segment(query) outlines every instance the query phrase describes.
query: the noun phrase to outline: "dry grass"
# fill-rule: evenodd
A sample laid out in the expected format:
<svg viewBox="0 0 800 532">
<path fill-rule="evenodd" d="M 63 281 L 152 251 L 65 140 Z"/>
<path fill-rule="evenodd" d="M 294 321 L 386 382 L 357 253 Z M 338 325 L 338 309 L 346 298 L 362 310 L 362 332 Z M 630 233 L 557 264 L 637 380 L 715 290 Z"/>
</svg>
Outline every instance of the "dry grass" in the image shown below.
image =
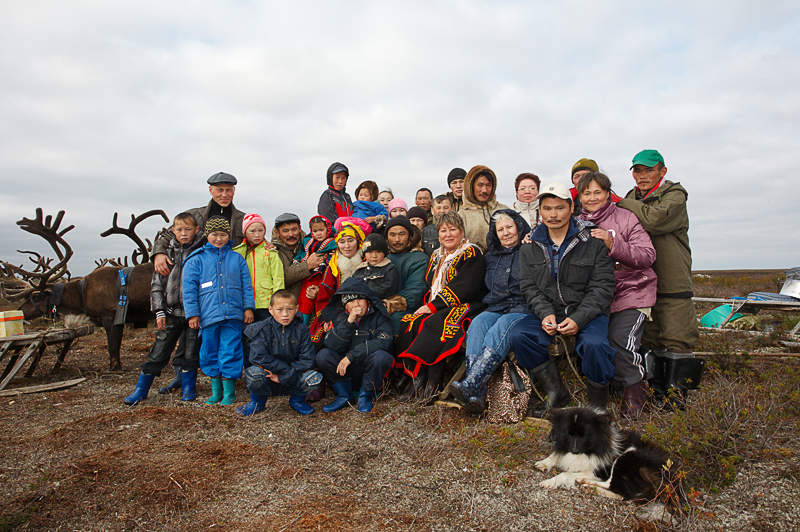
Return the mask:
<svg viewBox="0 0 800 532">
<path fill-rule="evenodd" d="M 145 529 L 196 530 L 209 527 L 235 530 L 579 530 L 616 529 L 655 530 L 670 527 L 639 521 L 634 504 L 613 501 L 580 491 L 547 491 L 536 485 L 549 475 L 534 470 L 532 463 L 549 453 L 545 431 L 531 424 L 492 425 L 454 410 L 382 400 L 370 416 L 348 409 L 327 416 L 319 412 L 302 419 L 289 409 L 286 398 L 270 399 L 265 412 L 251 419 L 239 419 L 230 408 L 183 404 L 174 396 L 151 395 L 144 407 L 127 408 L 120 400 L 132 390 L 140 364 L 152 340 L 151 330 L 129 330 L 123 345 L 124 372 L 108 372 L 102 331 L 78 342 L 58 374 L 47 374 L 55 355 L 48 352 L 34 377 L 15 379 L 13 387 L 83 376 L 89 380 L 73 389 L 3 399 L 0 405 L 0 529 Z M 687 412 L 650 412 L 632 427 L 666 446 L 683 467 L 682 481 L 690 500 L 673 530 L 741 529 L 791 529 L 800 517 L 800 470 L 796 464 L 800 452 L 799 374 L 796 363 L 719 355 L 713 361 L 702 390 L 691 394 Z M 737 350 L 732 341 L 717 336 L 706 341 L 708 350 L 726 353 Z M 200 397 L 209 393 L 207 381 L 200 379 Z M 241 405 L 247 393 L 241 385 L 238 391 Z"/>
</svg>

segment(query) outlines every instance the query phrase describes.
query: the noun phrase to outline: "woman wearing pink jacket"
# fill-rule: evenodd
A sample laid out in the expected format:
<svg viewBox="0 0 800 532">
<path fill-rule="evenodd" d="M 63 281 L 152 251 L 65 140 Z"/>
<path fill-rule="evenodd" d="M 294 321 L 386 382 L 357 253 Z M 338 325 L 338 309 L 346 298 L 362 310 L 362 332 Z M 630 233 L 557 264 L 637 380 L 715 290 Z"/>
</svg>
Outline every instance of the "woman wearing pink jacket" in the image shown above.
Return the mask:
<svg viewBox="0 0 800 532">
<path fill-rule="evenodd" d="M 615 295 L 610 307 L 609 340 L 616 353 L 614 379 L 624 386 L 622 414 L 635 418 L 639 416 L 646 402 L 647 394 L 644 381 L 645 371 L 642 357 L 638 351 L 641 343 L 644 321 L 650 318 L 651 307 L 656 303 L 657 279 L 652 266 L 656 259 L 656 253 L 650 237 L 633 213 L 618 207 L 611 200 L 611 183 L 608 177 L 601 173 L 595 172 L 582 177 L 578 183 L 577 190 L 583 208 L 579 218 L 595 223 L 599 228 L 591 229 L 592 236 L 603 241 L 609 250 L 609 256 L 615 260 Z"/>
</svg>

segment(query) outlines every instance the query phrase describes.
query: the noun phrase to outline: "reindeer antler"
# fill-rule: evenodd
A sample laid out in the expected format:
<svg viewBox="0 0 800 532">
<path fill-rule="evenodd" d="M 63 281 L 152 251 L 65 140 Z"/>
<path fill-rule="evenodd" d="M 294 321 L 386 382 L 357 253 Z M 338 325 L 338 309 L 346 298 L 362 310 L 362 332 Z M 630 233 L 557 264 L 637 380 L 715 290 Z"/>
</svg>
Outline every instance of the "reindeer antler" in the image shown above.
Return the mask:
<svg viewBox="0 0 800 532">
<path fill-rule="evenodd" d="M 60 210 L 54 219 L 51 215 L 44 216 L 42 208 L 37 208 L 35 219 L 24 218 L 16 222 L 22 230 L 42 237 L 49 243 L 59 260 L 55 265 L 51 265 L 53 259 L 43 257 L 38 253 L 30 251 L 18 250 L 19 252 L 31 255 L 29 259 L 36 265 L 33 271 L 26 270 L 21 266 L 16 266 L 7 262 L 2 262 L 5 274 L 18 275 L 27 281 L 28 287 L 7 291 L 8 297 L 15 299 L 25 297 L 31 292 L 44 290 L 49 282 L 54 281 L 68 273 L 67 264 L 73 253 L 72 249 L 63 237 L 68 232 L 75 228 L 74 224 L 62 229 L 60 227 L 65 211 Z M 38 283 L 33 286 L 34 281 Z"/>
<path fill-rule="evenodd" d="M 128 228 L 123 228 L 118 225 L 118 212 L 113 213 L 112 227 L 101 233 L 100 237 L 106 237 L 112 234 L 119 234 L 127 236 L 135 243 L 137 247 L 133 252 L 131 256 L 134 265 L 148 262 L 150 257 L 150 251 L 152 251 L 152 242 L 146 238 L 147 244 L 145 244 L 135 231 L 136 226 L 144 220 L 155 215 L 160 215 L 167 223 L 169 219 L 164 211 L 159 209 L 154 209 L 137 216 L 131 214 L 131 219 Z M 127 256 L 126 261 L 127 266 Z"/>
</svg>

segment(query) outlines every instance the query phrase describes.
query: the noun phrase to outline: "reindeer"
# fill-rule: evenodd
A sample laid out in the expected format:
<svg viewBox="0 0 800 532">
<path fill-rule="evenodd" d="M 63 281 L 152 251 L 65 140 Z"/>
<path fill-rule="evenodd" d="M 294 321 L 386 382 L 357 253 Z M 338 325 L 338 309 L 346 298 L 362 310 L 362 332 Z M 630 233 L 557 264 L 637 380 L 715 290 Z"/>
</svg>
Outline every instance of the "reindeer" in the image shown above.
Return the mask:
<svg viewBox="0 0 800 532">
<path fill-rule="evenodd" d="M 84 277 L 60 282 L 56 282 L 68 273 L 66 265 L 73 253 L 63 236 L 75 226 L 59 229 L 65 211 L 60 211 L 54 220 L 48 215 L 45 219 L 41 208 L 36 208 L 36 219 L 24 218 L 16 223 L 24 230 L 42 237 L 50 244 L 59 260 L 54 266 L 49 259 L 28 257 L 38 266 L 30 271 L 6 262 L 1 263 L 5 273 L 12 273 L 22 278 L 27 286 L 12 288 L 4 286 L 4 297 L 10 301 L 24 300 L 20 308 L 27 320 L 57 312 L 68 314 L 74 313 L 85 314 L 105 329 L 107 336 L 107 346 L 112 370 L 121 370 L 120 349 L 124 327 L 123 323 L 115 323 L 120 296 L 119 283 L 121 266 L 100 266 Z M 125 321 L 137 324 L 146 324 L 151 317 L 149 295 L 154 266 L 149 261 L 152 244 L 147 238 L 147 246 L 135 232 L 135 226 L 148 217 L 159 215 L 168 222 L 166 214 L 160 210 L 151 210 L 137 217 L 132 215 L 128 229 L 117 225 L 118 214 L 114 214 L 112 227 L 100 234 L 103 238 L 115 233 L 128 236 L 138 245 L 131 256 L 134 266 L 126 275 L 128 308 Z"/>
</svg>

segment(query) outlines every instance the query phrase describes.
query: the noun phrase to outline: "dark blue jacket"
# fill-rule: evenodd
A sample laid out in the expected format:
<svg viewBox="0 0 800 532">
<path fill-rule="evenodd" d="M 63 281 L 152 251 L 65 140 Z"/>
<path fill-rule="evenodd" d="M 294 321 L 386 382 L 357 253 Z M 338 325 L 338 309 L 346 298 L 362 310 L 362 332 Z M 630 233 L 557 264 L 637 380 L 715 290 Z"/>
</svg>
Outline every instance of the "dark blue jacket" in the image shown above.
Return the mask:
<svg viewBox="0 0 800 532">
<path fill-rule="evenodd" d="M 521 239 L 530 232 L 530 227 L 526 220 L 516 211 L 509 209 L 503 209 L 494 212 L 491 219 L 486 241 L 487 243 L 485 283 L 489 292 L 482 300 L 488 306 L 485 311 L 501 313 L 528 313 L 529 309 L 526 301 L 520 289 L 519 278 L 519 266 Z M 496 232 L 496 215 L 502 213 L 508 215 L 516 224 L 519 237 L 519 241 L 514 248 L 506 248 L 501 245 Z"/>
<path fill-rule="evenodd" d="M 182 284 L 185 318 L 199 316 L 201 328 L 229 319 L 242 320 L 245 309 L 255 309 L 254 296 L 248 267 L 244 258 L 232 250 L 230 242 L 221 248 L 217 248 L 209 243 L 191 253 L 184 263 Z"/>
<path fill-rule="evenodd" d="M 363 280 L 351 277 L 342 284 L 327 306 L 323 310 L 320 317 L 320 321 L 329 321 L 333 323 L 333 327 L 326 335 L 323 342 L 326 347 L 350 359 L 351 363 L 360 362 L 368 354 L 381 350 L 391 353 L 391 347 L 393 340 L 392 322 L 382 302 L 369 288 Z M 341 294 L 357 294 L 370 302 L 370 307 L 365 316 L 353 324 L 347 322 L 348 316 L 341 301 Z"/>
<path fill-rule="evenodd" d="M 279 323 L 271 316 L 264 320 L 249 325 L 244 329 L 244 334 L 249 340 L 249 361 L 253 364 L 268 370 L 277 375 L 281 384 L 293 386 L 304 372 L 314 367 L 315 351 L 311 342 L 308 328 L 298 315 L 289 325 L 284 326 Z"/>
</svg>

